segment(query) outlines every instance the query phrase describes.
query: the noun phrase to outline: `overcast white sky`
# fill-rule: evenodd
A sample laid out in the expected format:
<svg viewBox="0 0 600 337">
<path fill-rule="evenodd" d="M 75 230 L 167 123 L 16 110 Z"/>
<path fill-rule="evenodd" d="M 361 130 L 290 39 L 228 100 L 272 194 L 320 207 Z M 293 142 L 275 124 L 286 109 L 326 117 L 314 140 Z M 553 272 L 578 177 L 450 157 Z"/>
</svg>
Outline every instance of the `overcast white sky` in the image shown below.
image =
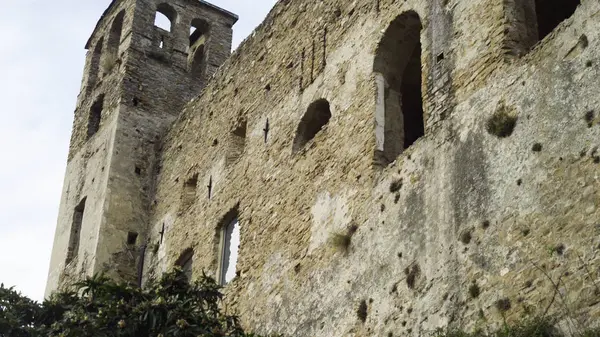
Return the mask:
<svg viewBox="0 0 600 337">
<path fill-rule="evenodd" d="M 2 0 L 3 6 L 0 16 L 0 256 L 0 283 L 14 286 L 26 295 L 37 300 L 42 300 L 46 280 L 64 174 L 74 108 L 80 86 L 85 54 L 84 46 L 97 21 L 111 0 Z M 234 27 L 234 48 L 238 45 L 263 19 L 277 0 L 211 0 L 214 4 L 240 15 L 240 20 Z"/>
</svg>

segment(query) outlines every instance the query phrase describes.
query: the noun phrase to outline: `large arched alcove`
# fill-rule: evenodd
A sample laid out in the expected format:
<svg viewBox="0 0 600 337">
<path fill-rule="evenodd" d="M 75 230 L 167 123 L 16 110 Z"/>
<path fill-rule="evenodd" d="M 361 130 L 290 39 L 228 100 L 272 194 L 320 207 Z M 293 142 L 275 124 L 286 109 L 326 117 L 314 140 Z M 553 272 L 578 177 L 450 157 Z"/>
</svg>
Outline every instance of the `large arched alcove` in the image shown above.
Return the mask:
<svg viewBox="0 0 600 337">
<path fill-rule="evenodd" d="M 420 38 L 422 26 L 418 14 L 412 10 L 400 15 L 393 20 L 385 32 L 378 46 L 375 57 L 373 70 L 375 75 L 377 93 L 376 116 L 376 133 L 377 147 L 376 151 L 378 162 L 391 163 L 407 148 L 413 144 L 417 139 L 424 135 L 424 115 L 422 97 L 421 50 L 421 42 Z"/>
</svg>

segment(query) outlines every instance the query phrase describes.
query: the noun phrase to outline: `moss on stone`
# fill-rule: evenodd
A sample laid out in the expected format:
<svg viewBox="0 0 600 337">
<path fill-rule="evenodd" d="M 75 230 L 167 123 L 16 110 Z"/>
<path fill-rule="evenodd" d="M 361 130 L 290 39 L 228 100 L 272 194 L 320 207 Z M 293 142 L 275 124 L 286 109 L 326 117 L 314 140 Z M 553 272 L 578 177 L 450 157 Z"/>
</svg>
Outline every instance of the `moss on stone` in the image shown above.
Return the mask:
<svg viewBox="0 0 600 337">
<path fill-rule="evenodd" d="M 516 115 L 508 111 L 506 107 L 502 106 L 495 113 L 489 118 L 486 125 L 486 128 L 489 133 L 499 138 L 505 138 L 510 136 L 513 132 L 516 125 L 518 119 Z"/>
</svg>

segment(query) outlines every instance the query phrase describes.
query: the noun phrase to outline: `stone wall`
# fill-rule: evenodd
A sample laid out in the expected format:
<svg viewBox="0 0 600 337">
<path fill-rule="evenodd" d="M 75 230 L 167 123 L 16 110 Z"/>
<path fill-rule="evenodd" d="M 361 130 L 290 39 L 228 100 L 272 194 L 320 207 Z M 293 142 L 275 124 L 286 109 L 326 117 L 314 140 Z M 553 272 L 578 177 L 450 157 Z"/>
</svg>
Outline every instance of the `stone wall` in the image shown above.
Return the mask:
<svg viewBox="0 0 600 337">
<path fill-rule="evenodd" d="M 152 247 L 145 257 L 145 279 L 170 268 L 188 248 L 194 249 L 193 274 L 217 274 L 220 227 L 233 209 L 238 211 L 241 228 L 241 243 L 236 278 L 226 287 L 228 307 L 239 311 L 245 324 L 262 332 L 278 332 L 293 336 L 386 336 L 414 335 L 449 324 L 470 328 L 493 325 L 546 311 L 559 314 L 567 325 L 574 316 L 582 323 L 597 322 L 600 316 L 598 219 L 600 215 L 599 140 L 597 78 L 599 71 L 598 14 L 600 7 L 596 1 L 584 0 L 572 17 L 522 57 L 512 50 L 514 21 L 508 15 L 518 1 L 485 0 L 423 1 L 364 0 L 279 1 L 265 21 L 217 72 L 202 94 L 187 105 L 164 139 L 148 237 Z M 373 66 L 379 43 L 390 24 L 399 14 L 416 11 L 423 27 L 421 31 L 425 135 L 384 168 L 372 161 L 376 145 L 375 119 L 377 90 Z M 310 104 L 322 98 L 329 102 L 332 116 L 327 125 L 301 151 L 291 153 L 297 127 Z M 514 129 L 498 138 L 487 124 L 496 116 L 517 119 Z M 231 133 L 245 123 L 247 129 L 241 157 L 234 161 L 228 160 L 232 143 L 241 144 Z M 186 183 L 198 176 L 194 203 L 184 207 L 181 200 L 190 196 Z M 339 235 L 351 238 L 348 246 L 339 244 Z"/>
<path fill-rule="evenodd" d="M 171 32 L 161 32 L 164 42 L 161 47 L 158 33 L 161 29 L 154 26 L 156 12 L 163 0 L 115 0 L 110 5 L 99 22 L 86 46 L 88 52 L 82 85 L 75 113 L 69 155 L 46 292 L 47 294 L 82 277 L 102 272 L 117 279 L 137 282 L 141 246 L 145 243 L 157 170 L 157 156 L 161 148 L 161 138 L 183 107 L 193 97 L 197 96 L 215 70 L 228 58 L 231 47 L 231 28 L 238 18 L 234 15 L 204 2 L 181 0 L 166 1 L 174 16 Z M 194 19 L 201 19 L 209 28 L 205 37 L 205 67 L 202 73 L 189 72 L 190 44 L 190 25 Z M 89 134 L 90 110 L 99 97 L 104 97 L 98 132 Z M 76 208 L 85 197 L 86 203 L 81 232 L 72 239 L 73 214 Z M 79 240 L 76 257 L 66 266 L 69 241 Z M 138 237 L 134 242 L 128 242 L 130 237 Z"/>
</svg>

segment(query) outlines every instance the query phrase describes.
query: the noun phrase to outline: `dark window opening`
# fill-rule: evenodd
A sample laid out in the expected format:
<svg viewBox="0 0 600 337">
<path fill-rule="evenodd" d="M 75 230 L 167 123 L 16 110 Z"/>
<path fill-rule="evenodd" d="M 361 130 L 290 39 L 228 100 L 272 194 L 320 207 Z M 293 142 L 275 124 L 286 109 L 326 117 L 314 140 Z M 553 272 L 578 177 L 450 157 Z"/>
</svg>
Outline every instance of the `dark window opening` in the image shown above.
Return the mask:
<svg viewBox="0 0 600 337">
<path fill-rule="evenodd" d="M 171 32 L 176 22 L 177 17 L 177 13 L 173 7 L 165 3 L 162 3 L 157 6 L 155 20 L 154 24 L 156 28 L 157 27 L 169 32 Z"/>
<path fill-rule="evenodd" d="M 293 144 L 292 153 L 295 153 L 299 151 L 321 131 L 325 125 L 327 125 L 331 117 L 330 104 L 326 99 L 319 99 L 311 104 L 299 124 Z"/>
<path fill-rule="evenodd" d="M 438 63 L 444 60 L 445 56 L 444 58 L 444 53 L 440 53 L 440 55 L 439 53 L 436 59 L 437 63 Z"/>
<path fill-rule="evenodd" d="M 182 208 L 186 209 L 192 206 L 196 200 L 196 193 L 198 181 L 198 174 L 195 174 L 189 179 L 184 183 L 182 199 Z"/>
<path fill-rule="evenodd" d="M 102 114 L 104 101 L 104 95 L 100 95 L 96 101 L 95 101 L 90 110 L 89 116 L 87 134 L 89 140 L 93 135 L 97 133 L 100 127 L 101 123 Z"/>
<path fill-rule="evenodd" d="M 128 232 L 127 240 L 127 244 L 130 245 L 135 245 L 137 241 L 138 235 L 138 233 L 134 232 Z"/>
<path fill-rule="evenodd" d="M 104 63 L 103 67 L 105 73 L 109 73 L 117 63 L 119 46 L 120 46 L 125 12 L 121 11 L 115 18 L 111 26 L 110 31 L 107 42 L 107 55 L 105 55 Z"/>
<path fill-rule="evenodd" d="M 87 90 L 88 94 L 96 85 L 98 80 L 99 75 L 100 65 L 102 54 L 103 42 L 103 38 L 100 38 L 96 43 L 91 55 L 90 60 L 89 70 L 87 84 Z"/>
<path fill-rule="evenodd" d="M 539 40 L 543 39 L 548 35 L 563 21 L 573 15 L 581 0 L 535 0 L 535 6 L 537 18 L 537 26 Z"/>
<path fill-rule="evenodd" d="M 235 130 L 231 132 L 229 145 L 226 158 L 226 165 L 230 165 L 236 161 L 242 156 L 245 146 L 246 140 L 247 122 L 243 121 Z"/>
<path fill-rule="evenodd" d="M 182 269 L 183 274 L 186 279 L 187 282 L 190 282 L 192 278 L 193 268 L 193 257 L 194 253 L 192 248 L 188 248 L 181 254 L 176 263 L 176 267 L 177 266 Z"/>
<path fill-rule="evenodd" d="M 209 24 L 205 20 L 199 19 L 194 19 L 191 23 L 190 30 L 189 45 L 192 46 L 197 43 L 204 44 L 206 37 L 209 31 Z"/>
<path fill-rule="evenodd" d="M 377 83 L 376 132 L 376 149 L 377 161 L 384 165 L 392 162 L 407 148 L 424 135 L 424 113 L 422 95 L 421 45 L 420 36 L 422 27 L 419 16 L 415 12 L 411 11 L 402 14 L 393 21 L 386 31 L 378 47 L 374 63 L 374 71 Z"/>
<path fill-rule="evenodd" d="M 85 208 L 86 198 L 83 198 L 77 206 L 75 207 L 72 222 L 70 234 L 66 260 L 66 265 L 73 261 L 78 254 L 80 244 L 81 232 L 84 214 Z"/>
<path fill-rule="evenodd" d="M 197 76 L 201 76 L 204 72 L 205 66 L 205 58 L 204 45 L 199 45 L 195 50 L 192 61 L 190 67 L 190 71 L 193 75 Z"/>
<path fill-rule="evenodd" d="M 405 69 L 401 88 L 402 104 L 402 108 L 404 123 L 404 149 L 408 148 L 418 139 L 424 135 L 424 125 L 423 114 L 424 116 L 422 97 L 421 74 L 421 45 L 419 41 L 414 49 L 409 62 Z"/>
</svg>

